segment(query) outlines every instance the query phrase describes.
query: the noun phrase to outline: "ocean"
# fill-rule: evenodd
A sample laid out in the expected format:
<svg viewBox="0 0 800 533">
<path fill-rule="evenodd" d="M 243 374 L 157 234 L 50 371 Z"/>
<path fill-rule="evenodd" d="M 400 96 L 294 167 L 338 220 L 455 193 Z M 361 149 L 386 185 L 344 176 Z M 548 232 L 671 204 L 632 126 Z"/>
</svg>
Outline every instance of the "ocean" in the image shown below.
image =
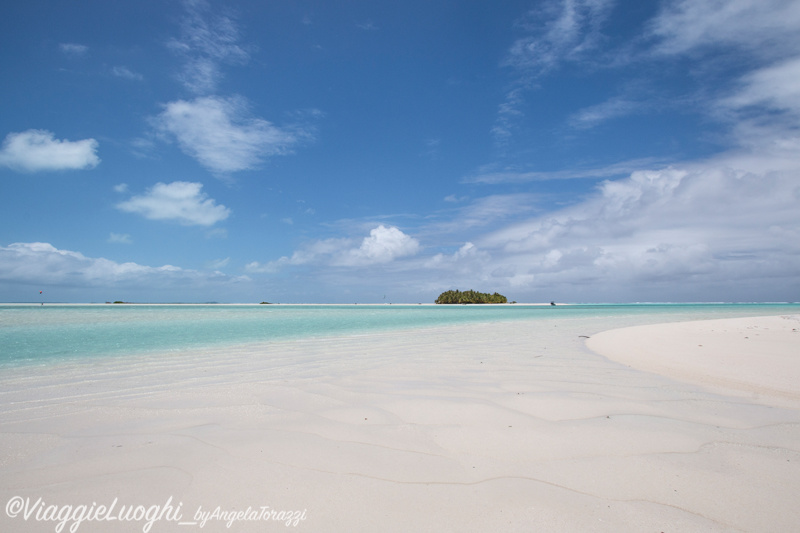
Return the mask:
<svg viewBox="0 0 800 533">
<path fill-rule="evenodd" d="M 0 306 L 0 366 L 45 365 L 67 360 L 95 357 L 123 357 L 146 353 L 209 348 L 298 339 L 331 337 L 495 321 L 583 321 L 590 325 L 586 331 L 650 323 L 766 315 L 800 314 L 800 304 L 591 304 L 550 306 L 532 305 L 442 305 L 241 305 L 47 304 L 43 305 L 11 304 Z"/>
</svg>

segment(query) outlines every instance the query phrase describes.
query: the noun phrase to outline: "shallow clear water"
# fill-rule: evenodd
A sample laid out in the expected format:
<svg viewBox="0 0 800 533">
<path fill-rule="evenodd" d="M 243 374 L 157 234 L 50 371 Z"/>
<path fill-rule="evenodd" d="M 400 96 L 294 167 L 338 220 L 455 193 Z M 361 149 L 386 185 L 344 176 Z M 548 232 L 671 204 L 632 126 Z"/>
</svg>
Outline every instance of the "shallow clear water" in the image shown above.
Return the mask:
<svg viewBox="0 0 800 533">
<path fill-rule="evenodd" d="M 594 318 L 621 318 L 621 325 L 702 319 L 800 313 L 799 304 L 653 304 L 538 306 L 455 306 L 369 305 L 332 306 L 214 305 L 51 305 L 42 306 L 28 305 L 0 305 L 0 365 L 37 364 L 75 358 L 118 356 L 147 352 L 221 346 L 257 342 L 368 333 L 378 331 L 509 320 L 560 320 Z"/>
</svg>

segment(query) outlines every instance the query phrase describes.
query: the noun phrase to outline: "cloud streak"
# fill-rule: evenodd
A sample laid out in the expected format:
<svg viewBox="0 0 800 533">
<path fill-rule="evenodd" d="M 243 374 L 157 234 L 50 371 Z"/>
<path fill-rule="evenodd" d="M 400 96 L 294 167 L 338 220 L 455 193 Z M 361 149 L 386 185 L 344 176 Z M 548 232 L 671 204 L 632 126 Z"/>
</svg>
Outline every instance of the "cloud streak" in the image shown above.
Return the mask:
<svg viewBox="0 0 800 533">
<path fill-rule="evenodd" d="M 584 179 L 594 179 L 616 177 L 624 177 L 637 170 L 644 170 L 662 162 L 654 158 L 645 158 L 616 163 L 605 167 L 593 168 L 579 168 L 554 171 L 485 170 L 462 178 L 462 183 L 499 184 L 510 183 L 524 183 L 555 180 Z"/>
<path fill-rule="evenodd" d="M 124 66 L 115 66 L 110 70 L 114 76 L 132 81 L 143 81 L 143 76 L 139 73 L 135 72 Z"/>
<path fill-rule="evenodd" d="M 184 59 L 184 65 L 179 78 L 183 85 L 192 92 L 199 95 L 211 94 L 215 92 L 222 77 L 221 64 L 243 65 L 249 61 L 249 53 L 239 44 L 240 34 L 237 24 L 228 16 L 219 16 L 212 13 L 209 4 L 204 0 L 185 0 L 186 16 L 182 22 L 180 39 L 171 40 L 168 44 L 170 48 Z"/>
<path fill-rule="evenodd" d="M 509 51 L 505 63 L 533 77 L 538 77 L 559 66 L 562 62 L 579 59 L 597 48 L 601 35 L 601 28 L 616 0 L 568 0 L 560 2 L 548 2 L 530 11 L 520 23 L 527 35 L 515 41 Z"/>
<path fill-rule="evenodd" d="M 601 29 L 616 1 L 612 0 L 565 0 L 560 2 L 546 2 L 529 12 L 518 24 L 525 32 L 524 36 L 514 41 L 507 53 L 502 66 L 512 67 L 515 77 L 512 87 L 506 92 L 505 100 L 499 105 L 496 119 L 491 132 L 497 144 L 504 145 L 513 136 L 517 123 L 524 117 L 525 93 L 533 87 L 539 78 L 555 70 L 563 63 L 583 60 L 592 52 L 596 50 L 601 40 Z"/>
<path fill-rule="evenodd" d="M 800 5 L 792 0 L 737 0 L 722 2 L 711 0 L 679 0 L 664 3 L 661 11 L 649 24 L 647 35 L 657 40 L 652 53 L 663 55 L 680 55 L 697 52 L 718 50 L 722 47 L 735 47 L 752 53 L 758 56 L 780 56 L 800 50 L 800 44 L 796 38 L 796 32 L 800 24 Z"/>
</svg>

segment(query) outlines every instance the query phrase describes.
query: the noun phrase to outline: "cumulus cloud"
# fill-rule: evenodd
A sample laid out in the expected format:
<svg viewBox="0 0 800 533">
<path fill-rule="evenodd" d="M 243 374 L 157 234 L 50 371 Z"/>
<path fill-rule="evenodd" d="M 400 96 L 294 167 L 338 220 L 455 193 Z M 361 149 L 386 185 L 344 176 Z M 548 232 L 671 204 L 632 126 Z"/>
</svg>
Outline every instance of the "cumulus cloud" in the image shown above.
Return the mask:
<svg viewBox="0 0 800 533">
<path fill-rule="evenodd" d="M 282 129 L 265 120 L 251 116 L 245 99 L 237 96 L 224 98 L 215 96 L 208 96 L 188 101 L 180 100 L 168 103 L 153 122 L 160 131 L 176 139 L 182 151 L 213 172 L 222 174 L 255 168 L 266 157 L 290 153 L 293 146 L 309 135 L 301 128 Z"/>
<path fill-rule="evenodd" d="M 100 160 L 96 153 L 98 145 L 96 139 L 86 139 L 78 141 L 72 141 L 55 139 L 54 133 L 44 130 L 31 129 L 20 133 L 9 133 L 6 137 L 0 150 L 0 164 L 13 169 L 28 172 L 82 169 L 88 169 L 93 168 L 99 164 Z"/>
<path fill-rule="evenodd" d="M 217 205 L 215 201 L 202 192 L 202 184 L 190 182 L 177 181 L 168 184 L 158 183 L 141 195 L 134 196 L 127 200 L 116 205 L 118 209 L 126 212 L 139 214 L 149 219 L 156 220 L 174 220 L 185 225 L 197 225 L 210 226 L 227 218 L 230 214 L 230 210 L 222 205 Z"/>
<path fill-rule="evenodd" d="M 339 256 L 333 264 L 348 266 L 356 266 L 380 263 L 387 263 L 399 257 L 415 255 L 420 249 L 420 243 L 415 239 L 407 235 L 397 228 L 380 225 L 370 231 L 370 235 L 364 238 L 358 248 L 348 250 Z"/>
<path fill-rule="evenodd" d="M 370 234 L 359 241 L 349 238 L 336 238 L 314 241 L 295 251 L 291 257 L 282 257 L 278 260 L 267 263 L 251 262 L 246 267 L 247 272 L 275 272 L 286 266 L 313 265 L 323 265 L 338 267 L 362 267 L 380 264 L 386 264 L 400 258 L 416 255 L 421 249 L 419 241 L 396 228 L 380 225 L 370 230 Z"/>
</svg>

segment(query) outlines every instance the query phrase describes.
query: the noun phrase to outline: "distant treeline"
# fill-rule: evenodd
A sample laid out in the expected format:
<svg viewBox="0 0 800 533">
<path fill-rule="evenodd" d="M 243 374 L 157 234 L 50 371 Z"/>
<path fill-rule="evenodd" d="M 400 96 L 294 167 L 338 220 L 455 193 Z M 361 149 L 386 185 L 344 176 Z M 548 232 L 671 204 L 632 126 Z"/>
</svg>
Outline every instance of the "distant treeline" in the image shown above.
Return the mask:
<svg viewBox="0 0 800 533">
<path fill-rule="evenodd" d="M 441 293 L 434 303 L 439 304 L 496 304 L 507 303 L 507 298 L 501 295 L 496 292 L 492 294 L 478 292 L 471 290 L 466 291 L 452 290 Z"/>
</svg>

